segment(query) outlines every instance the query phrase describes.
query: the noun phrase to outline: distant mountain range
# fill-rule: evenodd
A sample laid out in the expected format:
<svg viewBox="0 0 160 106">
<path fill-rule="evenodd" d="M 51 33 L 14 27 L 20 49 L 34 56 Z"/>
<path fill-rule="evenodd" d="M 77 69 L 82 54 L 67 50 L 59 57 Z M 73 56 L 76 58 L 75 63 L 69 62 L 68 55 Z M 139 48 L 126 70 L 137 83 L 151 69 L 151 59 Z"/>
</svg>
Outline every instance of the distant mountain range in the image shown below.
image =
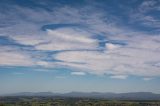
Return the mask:
<svg viewBox="0 0 160 106">
<path fill-rule="evenodd" d="M 53 96 L 57 97 L 55 96 L 66 97 L 78 97 L 93 98 L 98 98 L 111 99 L 126 100 L 160 100 L 160 94 L 155 94 L 151 92 L 138 92 L 122 93 L 108 93 L 92 92 L 87 92 L 89 93 L 83 92 L 78 92 L 62 93 L 64 94 L 60 93 L 46 92 L 21 92 L 22 93 L 17 93 L 5 95 L 2 96 L 51 96 L 55 97 Z"/>
</svg>

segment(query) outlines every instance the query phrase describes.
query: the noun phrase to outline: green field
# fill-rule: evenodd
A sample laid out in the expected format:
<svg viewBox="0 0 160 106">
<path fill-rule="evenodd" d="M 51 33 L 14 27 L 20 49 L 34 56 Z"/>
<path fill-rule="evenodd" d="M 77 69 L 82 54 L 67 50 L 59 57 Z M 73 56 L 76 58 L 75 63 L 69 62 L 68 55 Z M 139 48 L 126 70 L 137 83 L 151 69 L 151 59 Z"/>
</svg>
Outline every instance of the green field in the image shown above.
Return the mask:
<svg viewBox="0 0 160 106">
<path fill-rule="evenodd" d="M 112 100 L 98 99 L 82 98 L 72 98 L 56 97 L 0 97 L 0 106 L 160 106 L 160 101 L 147 101 L 143 100 L 143 101 L 136 100 L 132 101 L 124 100 Z"/>
</svg>

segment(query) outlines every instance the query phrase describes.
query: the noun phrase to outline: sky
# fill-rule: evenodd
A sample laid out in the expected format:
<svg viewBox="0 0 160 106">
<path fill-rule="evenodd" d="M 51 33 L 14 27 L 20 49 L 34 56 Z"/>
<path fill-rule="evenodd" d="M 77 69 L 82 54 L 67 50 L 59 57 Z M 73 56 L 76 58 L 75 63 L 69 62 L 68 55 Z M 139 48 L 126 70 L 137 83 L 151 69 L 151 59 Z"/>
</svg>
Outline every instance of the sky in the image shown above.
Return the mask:
<svg viewBox="0 0 160 106">
<path fill-rule="evenodd" d="M 160 0 L 0 0 L 0 94 L 4 94 L 20 92 L 58 92 L 62 93 L 75 91 L 84 92 L 115 92 L 119 93 L 126 92 L 147 92 L 160 93 L 160 12 Z"/>
</svg>

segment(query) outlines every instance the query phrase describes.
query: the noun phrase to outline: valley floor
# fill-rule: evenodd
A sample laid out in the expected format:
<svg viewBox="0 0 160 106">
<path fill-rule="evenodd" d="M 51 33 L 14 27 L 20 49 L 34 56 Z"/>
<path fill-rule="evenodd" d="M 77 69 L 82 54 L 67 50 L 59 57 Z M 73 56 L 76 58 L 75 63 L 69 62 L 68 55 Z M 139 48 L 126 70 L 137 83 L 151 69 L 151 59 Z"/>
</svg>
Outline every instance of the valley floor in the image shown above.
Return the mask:
<svg viewBox="0 0 160 106">
<path fill-rule="evenodd" d="M 0 106 L 160 106 L 160 101 L 136 101 L 120 100 L 112 100 L 98 99 L 82 98 L 73 98 L 57 97 L 0 97 Z"/>
</svg>

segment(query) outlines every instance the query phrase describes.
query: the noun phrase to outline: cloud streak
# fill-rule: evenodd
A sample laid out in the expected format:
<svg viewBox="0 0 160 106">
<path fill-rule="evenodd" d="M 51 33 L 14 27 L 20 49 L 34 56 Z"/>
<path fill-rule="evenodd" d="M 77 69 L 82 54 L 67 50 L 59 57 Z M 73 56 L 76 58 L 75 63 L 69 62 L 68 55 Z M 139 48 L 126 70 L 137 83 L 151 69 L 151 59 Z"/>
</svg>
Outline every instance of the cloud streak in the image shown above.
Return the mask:
<svg viewBox="0 0 160 106">
<path fill-rule="evenodd" d="M 114 76 L 110 76 L 110 78 L 119 79 L 126 79 L 128 77 L 124 75 L 116 75 Z"/>
<path fill-rule="evenodd" d="M 71 72 L 71 75 L 75 75 L 82 76 L 86 75 L 86 73 L 82 72 Z"/>
</svg>

